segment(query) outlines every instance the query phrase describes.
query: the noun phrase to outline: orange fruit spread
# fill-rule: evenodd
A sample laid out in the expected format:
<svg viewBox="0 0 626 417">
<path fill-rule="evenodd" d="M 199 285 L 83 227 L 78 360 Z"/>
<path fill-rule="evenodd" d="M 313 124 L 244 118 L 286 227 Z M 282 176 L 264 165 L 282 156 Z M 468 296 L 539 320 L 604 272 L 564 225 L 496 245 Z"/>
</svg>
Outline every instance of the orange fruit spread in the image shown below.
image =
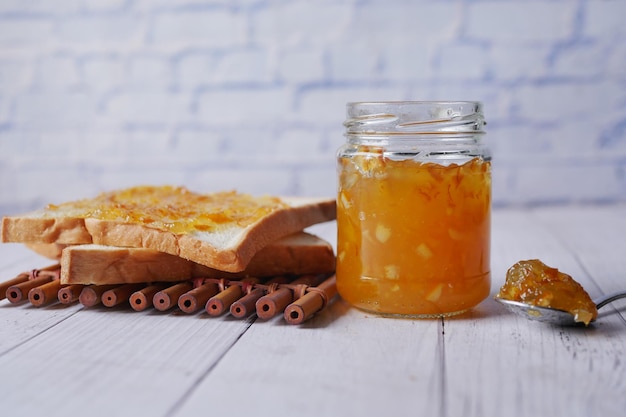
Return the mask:
<svg viewBox="0 0 626 417">
<path fill-rule="evenodd" d="M 495 297 L 507 300 L 523 302 L 540 307 L 547 307 L 567 311 L 575 316 L 575 321 L 581 322 L 587 325 L 597 317 L 597 307 L 583 287 L 570 276 L 561 272 L 556 268 L 549 267 L 538 259 L 519 261 L 507 271 L 505 283 Z"/>
<path fill-rule="evenodd" d="M 338 202 L 337 288 L 342 297 L 351 304 L 366 310 L 386 314 L 420 316 L 438 316 L 461 312 L 476 305 L 488 296 L 490 289 L 490 242 L 491 170 L 490 163 L 480 158 L 474 158 L 465 163 L 446 165 L 409 159 L 397 160 L 386 158 L 381 153 L 377 155 L 370 148 L 367 153 L 341 159 L 339 169 L 340 174 Z"/>
<path fill-rule="evenodd" d="M 51 217 L 60 212 L 64 215 L 70 214 L 79 218 L 92 218 L 116 221 L 144 226 L 178 234 L 193 232 L 207 232 L 216 230 L 222 227 L 233 226 L 245 227 L 276 210 L 287 205 L 276 197 L 256 197 L 231 191 L 208 194 L 194 193 L 183 187 L 163 186 L 138 186 L 121 190 L 103 193 L 92 199 L 79 200 L 58 205 L 48 205 L 47 209 Z"/>
</svg>

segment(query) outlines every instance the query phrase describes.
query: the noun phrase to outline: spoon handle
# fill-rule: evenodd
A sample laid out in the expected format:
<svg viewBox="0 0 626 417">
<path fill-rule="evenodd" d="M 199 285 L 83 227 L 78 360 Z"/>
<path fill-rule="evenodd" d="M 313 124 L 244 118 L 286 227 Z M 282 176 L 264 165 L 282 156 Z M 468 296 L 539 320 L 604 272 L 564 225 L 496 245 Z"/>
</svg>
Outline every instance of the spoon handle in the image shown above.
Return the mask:
<svg viewBox="0 0 626 417">
<path fill-rule="evenodd" d="M 614 301 L 622 298 L 626 298 L 626 291 L 619 291 L 621 292 L 617 292 L 609 294 L 599 297 L 592 301 L 596 304 L 596 308 L 599 309 L 605 305 Z"/>
</svg>

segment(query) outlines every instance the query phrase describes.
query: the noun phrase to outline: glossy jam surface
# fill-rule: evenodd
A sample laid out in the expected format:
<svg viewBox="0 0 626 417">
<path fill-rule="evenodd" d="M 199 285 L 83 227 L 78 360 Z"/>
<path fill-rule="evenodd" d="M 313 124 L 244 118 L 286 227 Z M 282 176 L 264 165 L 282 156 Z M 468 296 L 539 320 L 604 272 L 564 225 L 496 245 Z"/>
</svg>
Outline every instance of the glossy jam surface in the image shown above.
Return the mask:
<svg viewBox="0 0 626 417">
<path fill-rule="evenodd" d="M 581 322 L 587 325 L 597 317 L 597 307 L 583 287 L 570 276 L 561 272 L 556 268 L 549 267 L 538 259 L 521 261 L 512 266 L 507 272 L 505 284 L 501 288 L 496 297 L 503 299 L 522 302 L 541 307 L 548 307 L 567 311 L 574 315 L 576 321 Z"/>
<path fill-rule="evenodd" d="M 103 193 L 95 198 L 47 206 L 52 216 L 55 211 L 67 211 L 78 218 L 93 218 L 137 224 L 174 233 L 183 233 L 195 231 L 204 232 L 230 225 L 246 226 L 286 205 L 277 197 L 256 197 L 231 191 L 208 194 L 194 193 L 183 187 L 161 186 L 139 186 L 121 190 Z"/>
<path fill-rule="evenodd" d="M 342 297 L 351 304 L 365 310 L 394 315 L 437 316 L 459 313 L 476 305 L 489 295 L 490 288 L 490 226 L 491 184 L 490 163 L 479 158 L 472 159 L 462 164 L 443 164 L 405 159 L 391 159 L 375 149 L 363 149 L 351 156 L 339 159 L 337 287 Z"/>
</svg>

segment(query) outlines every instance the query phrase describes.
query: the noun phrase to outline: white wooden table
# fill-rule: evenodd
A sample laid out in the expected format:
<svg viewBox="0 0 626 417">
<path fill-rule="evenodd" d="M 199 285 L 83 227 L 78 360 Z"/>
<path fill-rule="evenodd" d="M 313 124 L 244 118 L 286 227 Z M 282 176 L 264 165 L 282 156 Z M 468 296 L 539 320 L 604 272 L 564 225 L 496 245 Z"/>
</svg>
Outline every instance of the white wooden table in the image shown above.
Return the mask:
<svg viewBox="0 0 626 417">
<path fill-rule="evenodd" d="M 83 308 L 81 304 L 36 308 L 27 303 L 16 305 L 0 301 L 0 416 L 237 416 L 241 415 L 272 416 L 518 416 L 626 416 L 626 299 L 604 308 L 595 324 L 588 328 L 562 328 L 529 321 L 508 313 L 490 298 L 469 314 L 446 320 L 412 320 L 381 318 L 353 309 L 338 298 L 323 312 L 301 326 L 287 325 L 282 318 L 237 320 L 229 316 L 210 318 L 205 314 L 188 315 L 178 312 L 134 311 L 128 308 Z M 527 210 L 495 210 L 493 217 L 493 295 L 500 288 L 507 268 L 520 259 L 537 258 L 574 276 L 593 296 L 626 288 L 626 205 L 585 207 L 555 207 Z M 0 277 L 3 282 L 23 271 L 50 263 L 18 245 L 0 245 Z M 335 223 L 311 229 L 334 242 Z"/>
</svg>

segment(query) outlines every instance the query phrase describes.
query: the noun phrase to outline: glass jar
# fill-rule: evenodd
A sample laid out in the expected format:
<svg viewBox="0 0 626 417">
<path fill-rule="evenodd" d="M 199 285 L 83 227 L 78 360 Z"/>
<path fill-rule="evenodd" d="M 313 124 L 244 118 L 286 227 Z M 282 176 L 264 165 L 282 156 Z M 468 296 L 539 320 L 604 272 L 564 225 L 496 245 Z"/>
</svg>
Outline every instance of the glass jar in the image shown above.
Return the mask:
<svg viewBox="0 0 626 417">
<path fill-rule="evenodd" d="M 338 292 L 349 303 L 361 309 L 381 314 L 420 317 L 437 317 L 459 314 L 479 304 L 490 293 L 491 155 L 482 141 L 484 122 L 481 102 L 356 102 L 347 104 L 346 142 L 338 151 L 338 176 L 337 221 L 338 230 L 336 275 Z"/>
</svg>

